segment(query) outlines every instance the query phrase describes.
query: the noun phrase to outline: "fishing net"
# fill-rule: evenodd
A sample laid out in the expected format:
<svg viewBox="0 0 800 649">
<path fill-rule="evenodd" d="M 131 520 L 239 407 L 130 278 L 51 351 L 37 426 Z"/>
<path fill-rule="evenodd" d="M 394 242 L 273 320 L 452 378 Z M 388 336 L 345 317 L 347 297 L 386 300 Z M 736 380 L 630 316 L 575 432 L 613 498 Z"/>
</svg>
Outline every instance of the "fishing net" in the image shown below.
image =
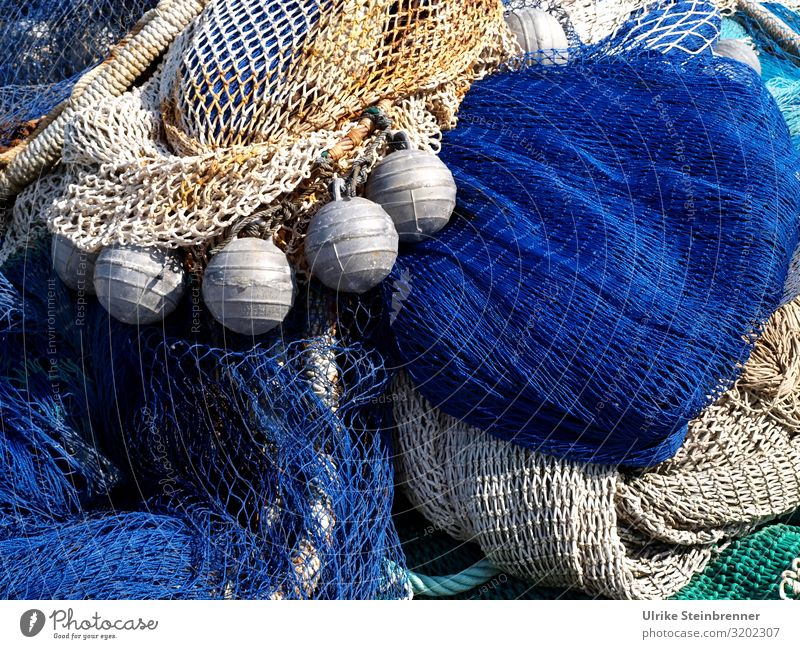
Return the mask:
<svg viewBox="0 0 800 649">
<path fill-rule="evenodd" d="M 459 183 L 459 204 L 449 228 L 401 254 L 386 288 L 397 357 L 423 395 L 443 411 L 505 440 L 568 459 L 635 466 L 653 465 L 672 456 L 682 444 L 688 421 L 732 385 L 749 353 L 756 333 L 781 301 L 791 255 L 797 241 L 799 184 L 794 172 L 799 162 L 780 112 L 753 70 L 737 62 L 702 54 L 678 59 L 632 50 L 623 59 L 590 53 L 563 66 L 540 66 L 490 77 L 475 85 L 461 108 L 459 128 L 446 134 L 441 155 Z"/>
<path fill-rule="evenodd" d="M 675 597 L 681 600 L 753 600 L 776 599 L 800 599 L 800 529 L 790 525 L 777 524 L 763 529 L 734 543 L 700 575 Z"/>
<path fill-rule="evenodd" d="M 330 296 L 312 294 L 280 337 L 259 344 L 230 338 L 221 347 L 220 332 L 186 308 L 162 329 L 140 330 L 110 322 L 97 303 L 68 292 L 52 275 L 45 246 L 38 246 L 4 266 L 0 294 L 3 308 L 0 461 L 0 596 L 35 598 L 394 598 L 407 596 L 402 557 L 391 517 L 393 474 L 381 410 L 376 407 L 386 379 L 380 357 L 364 345 L 346 342 L 327 327 Z"/>
<path fill-rule="evenodd" d="M 718 38 L 720 25 L 720 16 L 712 2 L 691 2 L 655 3 L 637 13 L 614 34 L 607 46 L 609 52 L 623 52 L 630 49 L 643 47 L 665 55 L 683 57 L 707 51 Z"/>
<path fill-rule="evenodd" d="M 420 146 L 437 149 L 440 128 L 452 126 L 457 105 L 472 80 L 516 51 L 497 2 L 473 2 L 467 7 L 386 1 L 270 2 L 164 0 L 149 14 L 143 4 L 40 3 L 5 11 L 24 37 L 46 39 L 61 61 L 46 71 L 48 46 L 10 38 L 3 43 L 38 59 L 12 62 L 6 72 L 5 139 L 0 187 L 4 196 L 18 193 L 1 255 L 9 278 L 7 319 L 16 327 L 5 332 L 3 475 L 0 593 L 9 597 L 221 597 L 322 598 L 405 597 L 408 593 L 390 514 L 392 471 L 375 401 L 384 385 L 381 359 L 357 343 L 345 346 L 326 328 L 306 323 L 290 338 L 252 347 L 215 332 L 213 342 L 192 342 L 195 322 L 168 325 L 169 337 L 137 334 L 109 322 L 95 302 L 69 295 L 49 274 L 49 261 L 39 253 L 20 262 L 14 252 L 38 237 L 47 219 L 86 248 L 113 241 L 183 245 L 205 241 L 279 196 L 293 196 L 309 207 L 331 176 L 367 150 L 366 138 L 390 119 Z M 74 40 L 85 45 L 85 52 L 58 45 Z M 42 116 L 70 96 L 41 123 L 22 123 Z M 138 20 L 125 40 L 111 47 Z M 38 126 L 32 138 L 18 141 Z"/>
<path fill-rule="evenodd" d="M 751 17 L 745 14 L 737 14 L 734 19 L 726 19 L 723 23 L 722 37 L 736 39 L 750 46 L 758 55 L 762 70 L 762 79 L 776 101 L 786 121 L 796 147 L 800 146 L 800 124 L 798 120 L 798 107 L 800 103 L 800 59 L 783 48 L 788 46 L 786 39 L 790 34 L 769 33 Z M 781 7 L 784 20 L 788 17 L 785 8 Z M 800 20 L 796 20 L 795 26 L 800 28 Z M 766 5 L 776 10 L 774 5 Z"/>
<path fill-rule="evenodd" d="M 737 385 L 690 424 L 687 438 L 675 457 L 647 471 L 631 472 L 600 465 L 568 462 L 504 443 L 431 407 L 403 374 L 394 382 L 394 403 L 400 482 L 410 501 L 436 526 L 457 538 L 477 542 L 493 564 L 505 571 L 539 585 L 579 589 L 593 595 L 626 598 L 662 598 L 674 594 L 708 563 L 716 547 L 765 521 L 800 508 L 800 408 L 797 365 L 800 340 L 800 301 L 796 300 L 778 310 L 767 325 Z"/>
<path fill-rule="evenodd" d="M 736 385 L 690 423 L 686 440 L 671 460 L 641 472 L 564 461 L 505 444 L 431 406 L 404 374 L 395 383 L 393 396 L 401 488 L 429 521 L 420 534 L 427 538 L 445 532 L 463 541 L 435 544 L 444 561 L 409 554 L 410 564 L 425 573 L 445 574 L 469 567 L 483 554 L 503 572 L 469 593 L 470 598 L 574 597 L 568 589 L 577 588 L 590 596 L 662 598 L 676 594 L 684 599 L 791 597 L 797 595 L 797 548 L 795 529 L 777 525 L 746 537 L 713 561 L 725 545 L 778 515 L 796 510 L 799 505 L 797 371 L 800 308 L 793 273 L 785 284 L 784 305 L 769 320 Z M 768 86 L 790 126 L 797 99 L 779 91 L 771 61 L 786 79 L 798 75 L 790 57 L 774 47 L 758 46 Z M 391 305 L 394 324 L 420 287 L 419 273 L 399 272 Z M 474 336 L 441 372 L 445 374 L 462 366 L 464 355 L 473 353 Z M 722 37 L 747 38 L 740 26 L 725 20 Z M 476 195 L 486 189 L 471 168 L 467 186 L 477 186 Z M 551 308 L 564 296 L 553 290 L 540 309 Z M 469 299 L 460 281 L 455 299 L 463 306 Z M 529 139 L 518 137 L 524 156 L 530 154 Z M 497 387 L 491 384 L 473 403 L 478 404 Z M 548 183 L 535 183 L 537 204 L 542 190 Z M 464 247 L 451 241 L 451 249 L 463 254 Z M 506 207 L 492 192 L 488 201 Z M 488 307 L 479 318 L 493 317 Z M 461 565 L 451 558 L 461 552 Z M 476 147 L 459 142 L 471 153 Z M 459 280 L 470 273 L 462 268 Z"/>
<path fill-rule="evenodd" d="M 775 100 L 788 126 L 795 148 L 800 148 L 800 42 L 797 31 L 800 27 L 800 15 L 785 5 L 772 3 L 757 4 L 745 1 L 742 6 L 745 11 L 723 21 L 722 37 L 736 39 L 750 46 L 758 55 L 762 70 L 762 79 Z M 796 250 L 785 291 L 784 301 L 788 301 L 800 294 L 800 250 Z"/>
<path fill-rule="evenodd" d="M 438 527 L 425 519 L 417 510 L 411 507 L 400 491 L 396 497 L 394 518 L 405 556 L 408 570 L 422 575 L 457 575 L 469 570 L 484 559 L 479 545 L 454 539 Z M 463 592 L 447 596 L 437 595 L 436 599 L 500 600 L 529 599 L 533 600 L 588 599 L 587 595 L 572 589 L 544 587 L 536 583 L 524 580 L 504 572 L 500 572 L 494 577 L 481 581 Z M 425 595 L 415 594 L 414 599 L 425 599 Z"/>
<path fill-rule="evenodd" d="M 190 248 L 196 261 L 266 209 L 274 210 L 265 229 L 297 263 L 306 226 L 337 174 L 358 185 L 385 151 L 388 129 L 403 129 L 414 147 L 438 152 L 472 83 L 460 128 L 445 139 L 444 157 L 460 181 L 461 213 L 440 239 L 404 256 L 388 292 L 397 347 L 421 392 L 401 376 L 393 394 L 403 487 L 436 527 L 472 541 L 526 593 L 531 582 L 546 597 L 577 587 L 591 596 L 665 597 L 688 583 L 727 541 L 798 505 L 797 304 L 791 302 L 772 318 L 737 385 L 727 392 L 777 302 L 796 237 L 797 162 L 773 101 L 746 67 L 710 57 L 728 2 L 419 2 L 384 0 L 167 0 L 0 2 L 8 64 L 0 67 L 0 192 L 10 208 L 0 258 L 0 596 L 19 598 L 407 598 L 410 584 L 390 514 L 393 479 L 385 397 L 388 375 L 360 300 L 346 306 L 318 288 L 302 286 L 296 309 L 279 331 L 256 343 L 223 331 L 201 310 L 196 276 L 186 304 L 160 328 L 139 331 L 111 321 L 93 299 L 67 292 L 52 276 L 46 249 L 35 242 L 46 225 L 88 250 L 117 242 Z M 503 10 L 525 5 L 550 9 L 564 27 L 571 47 L 569 66 L 523 70 L 480 81 L 520 51 L 503 21 Z M 791 62 L 748 26 L 754 45 L 790 78 Z M 534 451 L 498 441 L 473 425 L 504 436 L 523 428 Z M 650 465 L 674 454 L 674 459 L 641 473 L 573 460 Z M 768 81 L 768 88 L 787 117 L 795 105 L 791 93 Z M 787 561 L 781 592 L 795 588 L 798 567 Z M 611 395 L 595 413 L 596 395 L 611 384 Z M 433 408 L 423 395 L 467 424 Z M 687 340 L 702 342 L 685 354 Z"/>
<path fill-rule="evenodd" d="M 127 513 L 110 513 L 101 517 L 79 517 L 63 521 L 24 525 L 24 534 L 0 537 L 0 594 L 5 599 L 166 599 L 205 598 L 213 597 L 216 584 L 204 552 L 207 543 L 182 520 L 152 513 L 131 512 Z"/>
<path fill-rule="evenodd" d="M 507 10 L 517 10 L 523 8 L 539 8 L 557 17 L 569 32 L 574 33 L 581 44 L 597 44 L 632 28 L 637 31 L 648 32 L 658 38 L 672 39 L 677 34 L 685 34 L 695 25 L 708 22 L 711 12 L 717 16 L 720 12 L 728 15 L 733 13 L 737 4 L 736 0 L 719 0 L 711 1 L 685 0 L 674 2 L 665 2 L 657 0 L 503 0 Z M 667 21 L 663 20 L 663 13 L 669 13 L 671 17 Z"/>
<path fill-rule="evenodd" d="M 732 543 L 720 551 L 715 551 L 707 567 L 672 598 L 685 600 L 740 599 L 747 600 L 800 598 L 800 530 L 792 524 L 779 523 L 761 529 Z M 457 541 L 427 521 L 400 496 L 395 506 L 398 511 L 395 518 L 409 569 L 423 574 L 442 575 L 464 574 L 483 559 L 481 551 L 475 544 Z M 580 592 L 564 588 L 543 587 L 534 582 L 523 580 L 500 571 L 496 576 L 462 593 L 450 596 L 444 599 L 492 600 L 566 600 L 586 599 L 590 596 Z"/>
<path fill-rule="evenodd" d="M 0 4 L 3 20 L 0 24 L 0 38 L 5 52 L 0 66 L 0 150 L 11 148 L 34 129 L 39 121 L 59 103 L 68 98 L 74 84 L 84 74 L 107 56 L 113 47 L 154 4 L 156 0 L 36 0 L 23 2 L 3 0 Z"/>
<path fill-rule="evenodd" d="M 161 36 L 166 18 L 182 9 L 185 27 L 175 39 L 173 19 L 169 49 L 152 74 L 128 92 L 103 93 L 103 78 L 113 74 L 119 55 L 108 63 L 80 96 L 93 98 L 90 106 L 80 99 L 71 102 L 48 131 L 21 149 L 0 177 L 0 187 L 11 193 L 35 179 L 35 173 L 62 153 L 59 180 L 39 189 L 44 195 L 33 210 L 16 210 L 12 232 L 24 233 L 32 222 L 45 222 L 86 250 L 116 242 L 184 246 L 203 243 L 223 233 L 228 226 L 279 200 L 292 203 L 300 212 L 272 224 L 271 234 L 291 220 L 293 233 L 299 220 L 324 196 L 333 173 L 345 170 L 365 151 L 381 115 L 409 133 L 415 146 L 436 150 L 441 129 L 453 127 L 456 108 L 470 85 L 519 49 L 504 22 L 500 0 L 478 0 L 467 3 L 398 3 L 393 0 L 309 0 L 293 3 L 254 0 L 164 1 L 145 28 Z M 136 37 L 126 43 L 123 51 L 141 57 Z M 364 172 L 375 162 L 374 153 L 361 163 Z M 42 155 L 49 138 L 57 144 Z M 363 113 L 376 105 L 383 113 Z"/>
</svg>

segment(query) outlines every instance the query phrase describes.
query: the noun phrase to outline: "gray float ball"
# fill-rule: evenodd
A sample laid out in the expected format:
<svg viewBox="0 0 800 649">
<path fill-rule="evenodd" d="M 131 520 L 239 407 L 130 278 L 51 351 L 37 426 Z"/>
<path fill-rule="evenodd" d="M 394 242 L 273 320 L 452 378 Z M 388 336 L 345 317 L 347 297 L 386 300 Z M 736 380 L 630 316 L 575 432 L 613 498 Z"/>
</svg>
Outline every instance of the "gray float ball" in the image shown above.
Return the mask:
<svg viewBox="0 0 800 649">
<path fill-rule="evenodd" d="M 54 235 L 52 239 L 52 261 L 54 270 L 63 283 L 72 290 L 92 295 L 95 291 L 93 282 L 95 263 L 99 253 L 88 253 L 79 249 L 73 242 L 61 235 Z"/>
<path fill-rule="evenodd" d="M 456 204 L 456 185 L 452 174 L 445 164 L 434 154 L 416 150 L 400 150 L 387 155 L 373 170 L 367 184 L 365 194 L 366 198 L 381 205 L 393 220 L 401 242 L 418 242 L 436 233 L 448 223 Z"/>
<path fill-rule="evenodd" d="M 125 323 L 143 325 L 159 322 L 175 310 L 185 290 L 184 274 L 179 254 L 175 251 L 152 247 L 128 246 L 116 246 L 102 250 L 95 264 L 94 283 L 99 302 L 114 318 Z"/>
<path fill-rule="evenodd" d="M 718 56 L 730 58 L 746 64 L 753 68 L 761 76 L 761 65 L 757 53 L 745 43 L 735 39 L 721 39 L 713 47 L 713 53 Z"/>
<path fill-rule="evenodd" d="M 271 241 L 253 238 L 245 238 L 232 241 L 213 257 L 205 270 L 202 289 L 204 302 L 215 319 L 229 329 L 237 333 L 256 336 L 263 334 L 280 325 L 292 307 L 295 295 L 295 283 L 293 271 L 283 252 Z"/>
<path fill-rule="evenodd" d="M 351 198 L 342 200 L 336 200 L 324 206 L 311 221 L 305 243 L 305 253 L 307 262 L 314 276 L 331 289 L 345 292 L 362 293 L 378 285 L 390 272 L 396 260 L 398 249 L 398 234 L 391 218 L 381 206 L 365 198 Z"/>
<path fill-rule="evenodd" d="M 543 64 L 565 64 L 568 59 L 568 41 L 564 30 L 556 18 L 550 14 L 539 9 L 526 8 L 514 11 L 506 16 L 506 22 L 508 26 L 515 35 L 521 47 L 526 52 L 537 53 L 536 61 Z"/>
</svg>

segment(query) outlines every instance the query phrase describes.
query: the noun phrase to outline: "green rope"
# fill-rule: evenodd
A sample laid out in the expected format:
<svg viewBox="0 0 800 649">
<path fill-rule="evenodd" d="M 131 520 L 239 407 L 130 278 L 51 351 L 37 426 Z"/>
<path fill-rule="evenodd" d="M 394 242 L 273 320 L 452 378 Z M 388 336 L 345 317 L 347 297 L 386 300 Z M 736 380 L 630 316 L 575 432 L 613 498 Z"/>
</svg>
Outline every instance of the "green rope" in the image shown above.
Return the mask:
<svg viewBox="0 0 800 649">
<path fill-rule="evenodd" d="M 467 592 L 483 585 L 502 572 L 483 559 L 472 566 L 457 574 L 445 576 L 429 576 L 410 571 L 406 571 L 407 578 L 412 587 L 415 596 L 439 597 L 455 596 Z"/>
</svg>

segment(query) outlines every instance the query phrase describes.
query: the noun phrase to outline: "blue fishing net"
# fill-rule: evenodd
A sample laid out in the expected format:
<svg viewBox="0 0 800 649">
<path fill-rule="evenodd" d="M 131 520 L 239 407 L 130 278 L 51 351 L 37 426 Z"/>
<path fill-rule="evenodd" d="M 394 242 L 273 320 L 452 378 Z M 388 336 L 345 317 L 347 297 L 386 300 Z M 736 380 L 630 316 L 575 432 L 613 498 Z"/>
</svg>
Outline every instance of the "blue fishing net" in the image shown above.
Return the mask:
<svg viewBox="0 0 800 649">
<path fill-rule="evenodd" d="M 14 535 L 0 537 L 0 592 L 5 599 L 38 599 L 42 598 L 73 599 L 170 599 L 205 598 L 216 596 L 212 587 L 221 585 L 213 574 L 213 566 L 208 563 L 207 544 L 191 526 L 181 519 L 145 512 L 109 513 L 103 516 L 80 516 L 57 522 L 30 521 Z"/>
<path fill-rule="evenodd" d="M 384 296 L 396 354 L 434 405 L 507 439 L 568 458 L 643 466 L 669 457 L 680 444 L 687 421 L 734 379 L 759 327 L 777 303 L 790 251 L 796 242 L 797 162 L 775 104 L 751 71 L 737 62 L 712 60 L 709 47 L 719 33 L 719 16 L 708 2 L 685 1 L 642 10 L 602 48 L 582 50 L 570 25 L 571 64 L 505 73 L 478 83 L 467 97 L 459 128 L 445 137 L 443 156 L 459 182 L 460 206 L 452 225 L 433 241 L 405 248 Z M 393 475 L 387 438 L 386 366 L 375 348 L 384 334 L 369 296 L 342 304 L 312 287 L 279 332 L 256 342 L 227 334 L 197 308 L 197 291 L 165 325 L 139 330 L 112 322 L 92 298 L 71 294 L 53 276 L 46 246 L 30 248 L 1 268 L 0 288 L 0 598 L 386 598 L 407 596 L 402 555 L 390 514 Z M 0 147 L 10 145 L 67 96 L 80 75 L 102 61 L 155 0 L 0 0 L 0 40 L 6 51 L 0 67 Z M 227 87 L 238 101 L 249 96 L 254 78 L 283 73 L 265 65 L 200 89 L 201 95 Z M 252 43 L 215 31 L 213 42 L 233 42 L 235 62 L 277 52 L 275 41 Z M 766 79 L 790 73 L 789 60 L 759 34 Z M 338 315 L 334 340 L 317 305 Z M 769 87 L 787 116 L 791 104 Z"/>
<path fill-rule="evenodd" d="M 139 330 L 110 321 L 93 299 L 70 293 L 52 276 L 48 251 L 39 246 L 6 263 L 0 283 L 0 418 L 0 597 L 49 598 L 395 598 L 407 595 L 399 574 L 403 561 L 391 516 L 393 476 L 380 399 L 387 377 L 381 358 L 368 345 L 327 336 L 316 306 L 326 296 L 316 293 L 301 302 L 283 332 L 259 343 L 226 335 L 187 305 L 163 327 Z"/>
<path fill-rule="evenodd" d="M 622 58 L 589 51 L 564 66 L 539 66 L 490 77 L 474 85 L 461 108 L 459 128 L 443 137 L 442 159 L 451 167 L 459 187 L 459 203 L 453 222 L 434 239 L 403 249 L 386 288 L 398 361 L 409 371 L 420 391 L 436 406 L 505 440 L 570 459 L 635 466 L 653 465 L 671 456 L 683 441 L 687 422 L 735 379 L 759 328 L 779 302 L 792 250 L 797 242 L 798 160 L 776 104 L 752 68 L 710 55 L 667 59 L 652 52 L 631 50 Z"/>
<path fill-rule="evenodd" d="M 635 11 L 607 37 L 603 45 L 607 51 L 612 50 L 622 54 L 632 47 L 649 49 L 668 56 L 679 56 L 694 55 L 707 50 L 719 36 L 721 17 L 715 5 L 708 0 L 654 0 Z M 570 17 L 572 7 L 567 3 L 562 3 L 557 0 L 503 0 L 506 13 L 529 9 L 538 9 L 555 17 L 564 29 L 570 48 L 579 48 L 582 44 Z M 604 13 L 600 6 L 597 15 L 602 17 Z"/>
</svg>

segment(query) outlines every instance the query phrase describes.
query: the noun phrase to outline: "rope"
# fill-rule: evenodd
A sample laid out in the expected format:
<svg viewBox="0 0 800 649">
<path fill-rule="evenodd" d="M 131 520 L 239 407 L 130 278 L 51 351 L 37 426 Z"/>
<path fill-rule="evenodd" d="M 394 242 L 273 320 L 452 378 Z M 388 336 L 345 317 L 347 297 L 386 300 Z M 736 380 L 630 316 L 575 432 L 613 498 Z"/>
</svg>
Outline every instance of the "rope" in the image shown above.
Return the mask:
<svg viewBox="0 0 800 649">
<path fill-rule="evenodd" d="M 455 596 L 482 586 L 502 572 L 490 564 L 487 559 L 483 559 L 472 566 L 457 574 L 445 576 L 429 576 L 410 571 L 406 571 L 407 578 L 412 587 L 415 596 L 439 597 Z"/>
<path fill-rule="evenodd" d="M 791 569 L 786 571 L 781 575 L 782 579 L 779 588 L 779 595 L 782 600 L 796 599 L 800 599 L 800 557 L 793 562 Z"/>
<path fill-rule="evenodd" d="M 380 100 L 377 105 L 365 109 L 356 125 L 335 145 L 322 153 L 317 164 L 323 167 L 332 168 L 332 163 L 337 162 L 359 146 L 374 130 L 385 131 L 391 126 L 391 121 L 387 114 L 392 105 L 391 100 Z"/>
<path fill-rule="evenodd" d="M 296 210 L 291 204 L 282 202 L 268 209 L 257 212 L 248 217 L 241 219 L 232 226 L 222 241 L 208 251 L 208 255 L 214 256 L 232 241 L 242 235 L 253 237 L 265 238 L 273 234 L 286 221 L 295 216 Z"/>
<path fill-rule="evenodd" d="M 147 68 L 162 54 L 175 38 L 204 8 L 208 0 L 162 0 L 155 10 L 147 13 L 131 33 L 99 68 L 88 73 L 91 77 L 88 83 L 83 79 L 79 82 L 79 91 L 73 95 L 56 119 L 29 141 L 23 147 L 11 160 L 7 168 L 0 172 L 0 196 L 13 196 L 59 159 L 64 140 L 64 128 L 73 116 L 107 98 L 121 96 Z"/>
<path fill-rule="evenodd" d="M 754 20 L 774 40 L 788 53 L 800 57 L 800 36 L 792 28 L 762 5 L 752 0 L 738 0 L 738 7 L 740 11 Z"/>
</svg>

